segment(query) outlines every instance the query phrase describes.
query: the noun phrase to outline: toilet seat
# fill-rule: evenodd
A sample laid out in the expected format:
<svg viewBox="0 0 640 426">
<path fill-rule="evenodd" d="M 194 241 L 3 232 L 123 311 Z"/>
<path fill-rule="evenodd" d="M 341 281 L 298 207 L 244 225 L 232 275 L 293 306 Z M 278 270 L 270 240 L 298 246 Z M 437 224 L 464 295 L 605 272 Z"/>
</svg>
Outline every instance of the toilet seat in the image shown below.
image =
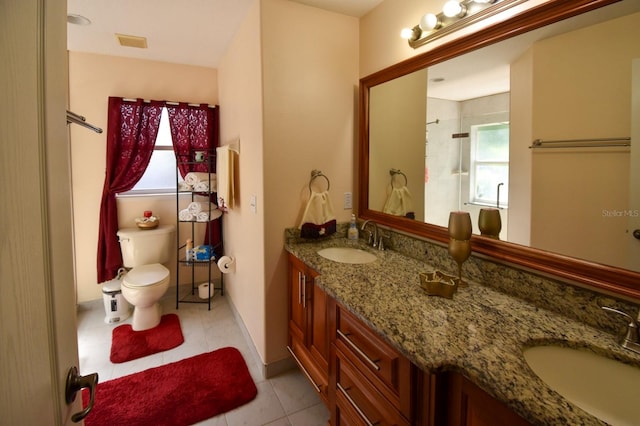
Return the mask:
<svg viewBox="0 0 640 426">
<path fill-rule="evenodd" d="M 161 264 L 157 263 L 154 264 L 142 265 L 133 268 L 123 276 L 122 284 L 130 288 L 141 288 L 148 287 L 163 283 L 169 279 L 170 271 Z"/>
</svg>

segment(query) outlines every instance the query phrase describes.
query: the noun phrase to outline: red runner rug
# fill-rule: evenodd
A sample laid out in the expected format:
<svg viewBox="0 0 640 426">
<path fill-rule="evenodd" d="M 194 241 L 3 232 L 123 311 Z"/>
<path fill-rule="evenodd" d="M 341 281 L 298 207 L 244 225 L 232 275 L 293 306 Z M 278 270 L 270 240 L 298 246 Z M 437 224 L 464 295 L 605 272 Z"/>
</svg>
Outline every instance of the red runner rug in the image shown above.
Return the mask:
<svg viewBox="0 0 640 426">
<path fill-rule="evenodd" d="M 110 356 L 111 363 L 121 363 L 171 349 L 178 346 L 184 342 L 184 338 L 181 330 L 179 318 L 176 314 L 166 314 L 161 317 L 161 321 L 159 325 L 151 329 L 140 331 L 133 331 L 130 324 L 121 325 L 113 329 L 112 334 L 112 342 Z"/>
<path fill-rule="evenodd" d="M 254 399 L 257 394 L 257 390 L 242 356 L 236 348 L 228 347 L 98 384 L 96 394 L 94 407 L 85 419 L 85 425 L 92 426 L 136 425 L 171 426 L 191 425 L 238 407 Z M 83 404 L 87 407 L 89 398 L 88 391 L 83 389 Z"/>
</svg>

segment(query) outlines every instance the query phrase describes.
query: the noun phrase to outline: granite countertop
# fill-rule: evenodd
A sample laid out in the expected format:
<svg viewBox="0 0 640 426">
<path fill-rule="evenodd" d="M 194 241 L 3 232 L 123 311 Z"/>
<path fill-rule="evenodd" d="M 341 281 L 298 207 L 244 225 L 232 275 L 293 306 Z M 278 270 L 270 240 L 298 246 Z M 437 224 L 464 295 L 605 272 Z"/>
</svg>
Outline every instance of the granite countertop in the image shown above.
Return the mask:
<svg viewBox="0 0 640 426">
<path fill-rule="evenodd" d="M 583 348 L 640 366 L 640 356 L 619 347 L 615 337 L 589 326 L 474 282 L 468 282 L 468 287 L 460 287 L 451 299 L 427 295 L 420 286 L 419 273 L 434 269 L 427 264 L 392 251 L 376 251 L 359 242 L 354 246 L 376 254 L 378 260 L 367 264 L 347 264 L 330 261 L 317 254 L 318 250 L 326 247 L 355 245 L 342 237 L 315 242 L 288 241 L 284 248 L 320 274 L 315 283 L 367 324 L 420 368 L 427 372 L 456 371 L 462 374 L 533 424 L 549 425 L 553 424 L 590 425 L 606 424 L 566 400 L 542 382 L 528 366 L 523 356 L 523 348 L 549 343 L 579 348 Z"/>
</svg>

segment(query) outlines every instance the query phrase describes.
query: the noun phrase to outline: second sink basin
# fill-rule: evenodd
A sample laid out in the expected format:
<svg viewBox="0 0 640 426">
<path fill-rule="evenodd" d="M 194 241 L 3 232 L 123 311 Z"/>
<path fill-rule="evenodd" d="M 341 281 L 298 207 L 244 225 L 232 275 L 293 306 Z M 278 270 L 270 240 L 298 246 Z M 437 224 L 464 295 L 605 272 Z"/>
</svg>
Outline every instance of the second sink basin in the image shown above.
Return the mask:
<svg viewBox="0 0 640 426">
<path fill-rule="evenodd" d="M 637 401 L 640 394 L 640 369 L 606 357 L 595 354 L 589 351 L 551 345 L 532 347 L 524 350 L 524 358 L 533 371 L 550 387 L 571 402 L 596 417 L 608 423 L 618 425 L 637 425 L 640 420 L 640 405 Z"/>
<path fill-rule="evenodd" d="M 378 258 L 373 254 L 363 250 L 349 247 L 330 247 L 318 251 L 319 255 L 327 259 L 337 262 L 355 264 L 363 264 L 375 261 Z"/>
</svg>

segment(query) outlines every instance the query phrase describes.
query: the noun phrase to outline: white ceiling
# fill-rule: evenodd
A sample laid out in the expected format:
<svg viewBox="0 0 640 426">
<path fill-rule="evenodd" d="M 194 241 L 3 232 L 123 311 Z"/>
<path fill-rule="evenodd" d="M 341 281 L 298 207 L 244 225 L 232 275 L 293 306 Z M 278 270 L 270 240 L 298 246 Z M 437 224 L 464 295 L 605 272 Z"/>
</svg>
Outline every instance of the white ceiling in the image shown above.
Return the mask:
<svg viewBox="0 0 640 426">
<path fill-rule="evenodd" d="M 78 25 L 68 24 L 67 44 L 70 51 L 84 52 L 211 67 L 217 67 L 236 31 L 244 19 L 253 0 L 90 0 L 67 0 L 67 13 L 81 15 L 91 20 L 91 25 Z M 291 0 L 303 4 L 357 17 L 362 16 L 379 4 L 383 0 Z M 147 49 L 120 46 L 116 38 L 115 33 L 147 37 Z"/>
</svg>

